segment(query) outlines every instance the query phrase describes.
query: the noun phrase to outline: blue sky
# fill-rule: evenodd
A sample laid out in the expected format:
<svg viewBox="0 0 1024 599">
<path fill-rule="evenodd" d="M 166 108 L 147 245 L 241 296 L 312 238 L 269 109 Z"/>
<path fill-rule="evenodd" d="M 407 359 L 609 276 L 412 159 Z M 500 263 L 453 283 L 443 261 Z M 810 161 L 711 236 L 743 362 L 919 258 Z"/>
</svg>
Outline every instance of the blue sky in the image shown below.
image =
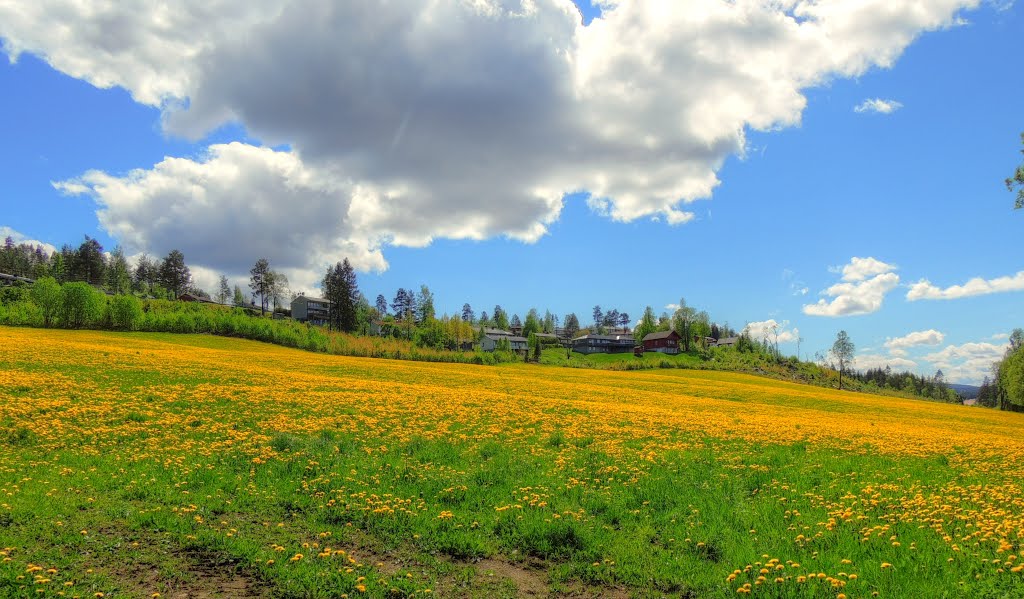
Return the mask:
<svg viewBox="0 0 1024 599">
<path fill-rule="evenodd" d="M 423 90 L 448 85 L 440 100 L 423 96 L 398 116 L 401 124 L 384 150 L 362 150 L 358 124 L 377 114 L 294 104 L 258 106 L 220 88 L 224 70 L 187 89 L 190 123 L 176 123 L 173 102 L 154 100 L 147 87 L 154 72 L 165 96 L 175 96 L 174 62 L 73 64 L 49 38 L 43 18 L 0 19 L 0 36 L 15 62 L 0 61 L 0 181 L 0 227 L 57 246 L 94 235 L 109 249 L 122 242 L 131 252 L 165 253 L 169 244 L 203 249 L 185 252 L 201 283 L 222 271 L 240 282 L 248 264 L 263 255 L 288 268 L 296 290 L 304 289 L 326 262 L 350 255 L 362 268 L 359 281 L 366 296 L 393 295 L 396 288 L 429 284 L 441 309 L 455 313 L 465 301 L 489 313 L 496 303 L 522 316 L 531 306 L 588 320 L 592 306 L 616 307 L 637 317 L 648 304 L 660 312 L 680 298 L 736 328 L 774 318 L 787 331 L 798 328 L 805 357 L 828 348 L 840 328 L 848 331 L 859 349 L 861 366 L 887 363 L 929 374 L 940 366 L 955 379 L 976 382 L 1006 341 L 1000 335 L 1024 323 L 1024 293 L 1015 277 L 1024 265 L 1011 248 L 1020 242 L 1024 220 L 1002 182 L 1020 161 L 1024 80 L 1013 75 L 1014 57 L 1024 56 L 1024 10 L 1014 5 L 984 3 L 974 10 L 950 11 L 959 24 L 926 31 L 894 53 L 892 64 L 860 69 L 821 66 L 813 84 L 795 85 L 806 102 L 795 124 L 768 109 L 775 126 L 756 126 L 754 115 L 728 116 L 743 124 L 742 152 L 723 150 L 691 177 L 713 173 L 721 183 L 705 192 L 650 202 L 666 185 L 638 187 L 630 182 L 686 171 L 688 161 L 637 154 L 626 141 L 601 147 L 612 159 L 592 163 L 597 141 L 560 124 L 569 117 L 525 102 L 524 114 L 545 125 L 534 134 L 511 107 L 473 87 L 503 83 L 445 76 L 423 83 Z M 252 152 L 237 160 L 271 160 L 255 180 L 270 171 L 342 177 L 314 190 L 316 200 L 354 207 L 367 188 L 404 207 L 382 221 L 385 199 L 327 215 L 341 224 L 325 231 L 287 219 L 272 233 L 233 227 L 243 211 L 262 212 L 262 204 L 216 196 L 228 187 L 245 196 L 245 180 L 198 190 L 194 179 L 168 191 L 189 170 L 213 163 L 210 147 L 239 141 Z M 156 214 L 187 222 L 198 193 L 224 224 L 223 243 L 190 239 L 191 228 L 146 230 Z M 545 93 L 549 72 L 524 59 L 532 54 L 481 46 L 480 61 Z M 422 168 L 424 155 L 413 154 L 418 116 L 432 109 L 453 141 L 436 145 L 436 153 L 452 152 L 449 161 Z M 866 287 L 847 292 L 858 307 L 843 309 L 822 292 L 843 280 L 841 269 L 855 258 L 874 258 L 865 274 L 846 277 L 851 287 L 875 279 L 885 288 L 873 305 Z M 621 121 L 656 136 L 658 121 L 598 105 L 588 131 Z M 528 138 L 549 127 L 573 143 L 534 164 Z M 681 77 L 682 88 L 647 86 L 662 97 L 700 106 L 702 79 Z M 527 189 L 557 189 L 558 207 L 512 193 L 521 171 Z M 301 194 L 290 182 L 267 206 L 295 206 L 314 185 L 303 179 Z M 460 143 L 509 112 L 509 127 L 467 149 Z M 947 289 L 977 277 L 996 281 L 990 293 L 974 294 Z M 282 247 L 307 234 L 320 240 L 312 258 Z M 900 104 L 890 114 L 853 109 L 871 98 Z M 527 26 L 566 31 L 556 12 Z M 607 179 L 608 209 L 586 200 Z M 386 88 L 342 95 L 350 107 Z M 77 55 L 90 56 L 89 39 L 66 42 Z M 601 22 L 600 13 L 588 4 L 581 7 L 589 27 Z M 444 170 L 458 160 L 467 165 L 438 179 L 420 172 Z M 806 313 L 821 298 L 833 317 Z M 317 113 L 322 127 L 339 127 L 333 138 L 318 138 Z M 923 278 L 931 283 L 909 302 L 910 287 Z M 308 111 L 311 124 L 275 112 Z M 668 225 L 672 209 L 688 213 L 683 224 Z M 174 173 L 157 168 L 168 157 L 180 160 Z M 457 105 L 469 93 L 472 104 L 424 108 L 430 102 Z M 545 107 L 566 95 L 554 85 Z M 733 133 L 725 132 L 715 141 L 728 148 Z M 478 68 L 471 58 L 448 69 Z M 222 101 L 232 115 L 222 119 L 215 101 Z M 671 62 L 649 82 L 674 73 Z M 599 62 L 607 41 L 587 56 Z M 245 248 L 234 262 L 226 259 L 239 244 Z M 351 130 L 354 141 L 330 145 Z M 469 32 L 461 43 L 484 45 Z M 786 340 L 782 349 L 795 354 L 797 344 Z M 250 95 L 259 81 L 239 85 Z M 590 93 L 616 85 L 613 77 Z M 865 49 L 868 62 L 885 63 Z M 583 158 L 560 162 L 569 151 Z"/>
</svg>

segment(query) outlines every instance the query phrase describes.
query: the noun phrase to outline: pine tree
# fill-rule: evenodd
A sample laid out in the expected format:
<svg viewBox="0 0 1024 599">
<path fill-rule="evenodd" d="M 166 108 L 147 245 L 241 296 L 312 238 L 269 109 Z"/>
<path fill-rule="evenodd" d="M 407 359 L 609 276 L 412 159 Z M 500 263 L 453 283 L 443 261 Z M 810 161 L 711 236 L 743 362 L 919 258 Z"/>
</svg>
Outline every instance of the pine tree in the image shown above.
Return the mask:
<svg viewBox="0 0 1024 599">
<path fill-rule="evenodd" d="M 226 304 L 232 296 L 232 291 L 228 279 L 225 275 L 220 275 L 218 290 L 216 297 L 217 302 L 221 304 Z"/>
<path fill-rule="evenodd" d="M 261 314 L 265 313 L 267 306 L 267 302 L 273 281 L 273 275 L 268 262 L 267 258 L 259 258 L 253 267 L 250 271 L 250 280 L 249 287 L 252 291 L 254 295 L 260 299 L 260 304 Z"/>
<path fill-rule="evenodd" d="M 159 272 L 159 283 L 176 298 L 181 294 L 185 292 L 191 284 L 191 273 L 185 263 L 183 254 L 179 250 L 175 249 L 170 252 L 160 265 Z"/>
</svg>

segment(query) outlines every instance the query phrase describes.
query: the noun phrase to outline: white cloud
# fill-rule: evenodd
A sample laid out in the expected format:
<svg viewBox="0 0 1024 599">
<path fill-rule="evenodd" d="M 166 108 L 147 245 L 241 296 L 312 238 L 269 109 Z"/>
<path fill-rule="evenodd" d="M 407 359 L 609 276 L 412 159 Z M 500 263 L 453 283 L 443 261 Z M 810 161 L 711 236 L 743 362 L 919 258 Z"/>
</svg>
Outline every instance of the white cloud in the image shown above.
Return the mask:
<svg viewBox="0 0 1024 599">
<path fill-rule="evenodd" d="M 893 338 L 887 338 L 884 345 L 892 355 L 906 355 L 906 351 L 912 347 L 926 345 L 937 345 L 943 342 L 945 335 L 939 331 L 930 328 L 929 330 L 912 332 L 901 337 Z"/>
<path fill-rule="evenodd" d="M 886 368 L 887 366 L 896 371 L 911 371 L 917 368 L 918 364 L 912 360 L 902 357 L 889 355 L 889 356 L 874 354 L 865 354 L 856 356 L 855 361 L 855 368 L 862 371 L 877 368 Z"/>
<path fill-rule="evenodd" d="M 804 91 L 839 77 L 855 77 L 874 67 L 889 67 L 920 33 L 954 25 L 961 9 L 975 7 L 979 0 L 782 2 L 697 0 L 681 11 L 675 3 L 652 0 L 602 1 L 602 15 L 586 27 L 570 0 L 396 0 L 389 2 L 310 0 L 247 3 L 240 0 L 120 3 L 97 0 L 57 0 L 0 4 L 0 39 L 12 60 L 24 51 L 37 54 L 58 70 L 101 87 L 122 86 L 140 103 L 161 107 L 166 132 L 196 139 L 226 123 L 236 122 L 269 146 L 291 148 L 286 157 L 266 158 L 266 148 L 245 150 L 278 165 L 272 169 L 239 168 L 229 183 L 226 171 L 211 186 L 192 176 L 212 161 L 172 159 L 122 178 L 93 171 L 62 188 L 69 193 L 89 192 L 103 204 L 103 219 L 142 240 L 160 239 L 167 229 L 166 217 L 147 224 L 132 197 L 151 207 L 156 185 L 179 205 L 196 204 L 210 220 L 224 224 L 225 242 L 209 249 L 235 255 L 234 211 L 246 208 L 232 189 L 255 190 L 261 185 L 287 191 L 290 202 L 262 200 L 259 215 L 240 215 L 243 221 L 293 223 L 292 205 L 305 215 L 321 214 L 310 235 L 321 236 L 331 227 L 340 228 L 363 265 L 385 266 L 378 249 L 384 244 L 424 245 L 439 237 L 480 238 L 504 235 L 529 242 L 541 237 L 560 213 L 565 193 L 588 190 L 592 209 L 620 222 L 654 216 L 674 226 L 695 218 L 685 205 L 711 196 L 726 157 L 746 152 L 746 130 L 771 130 L 798 125 L 806 102 Z M 316 180 L 294 185 L 294 173 L 303 173 Z M 316 251 L 335 251 L 333 240 Z M 305 224 L 289 233 L 305 235 Z"/>
<path fill-rule="evenodd" d="M 816 303 L 803 305 L 803 312 L 808 315 L 834 317 L 867 314 L 875 312 L 881 308 L 885 295 L 899 284 L 899 276 L 892 271 L 898 267 L 883 262 L 871 257 L 865 258 L 853 257 L 850 263 L 840 268 L 830 269 L 836 272 L 841 272 L 843 281 L 828 288 L 822 294 L 832 298 L 831 300 L 821 299 Z"/>
<path fill-rule="evenodd" d="M 923 359 L 929 362 L 937 369 L 941 369 L 949 382 L 978 383 L 986 376 L 990 375 L 992 364 L 1002 358 L 1008 346 L 1007 342 L 999 345 L 986 342 L 970 342 L 959 345 L 949 345 L 939 351 L 926 355 Z"/>
<path fill-rule="evenodd" d="M 980 277 L 973 278 L 962 285 L 954 285 L 943 289 L 933 285 L 928 279 L 923 279 L 912 285 L 906 296 L 907 301 L 926 300 L 947 300 L 973 296 L 1024 290 L 1024 271 L 1019 271 L 1015 275 L 999 277 L 987 280 Z"/>
<path fill-rule="evenodd" d="M 8 226 L 0 226 L 0 244 L 9 236 L 16 245 L 25 244 L 36 246 L 40 246 L 45 251 L 51 253 L 55 252 L 56 248 L 52 245 L 48 243 L 34 239 L 32 239 Z"/>
<path fill-rule="evenodd" d="M 866 112 L 882 114 L 890 114 L 903 107 L 903 104 L 894 100 L 886 100 L 878 98 L 866 99 L 860 104 L 854 107 L 854 111 L 858 113 L 866 113 Z"/>
<path fill-rule="evenodd" d="M 94 170 L 73 181 L 54 184 L 59 190 L 71 194 L 89 193 L 99 204 L 98 216 L 102 226 L 123 243 L 128 254 L 148 251 L 159 257 L 174 249 L 182 250 L 200 286 L 209 289 L 221 273 L 240 279 L 260 256 L 270 256 L 273 267 L 285 273 L 293 285 L 311 289 L 328 265 L 347 255 L 360 270 L 383 270 L 387 265 L 377 246 L 378 240 L 361 232 L 374 203 L 382 200 L 374 190 L 360 189 L 330 173 L 308 168 L 291 153 L 234 143 L 212 146 L 208 154 L 199 160 L 168 158 L 148 170 L 137 170 L 119 178 Z M 360 210 L 353 210 L 353 204 L 361 204 Z"/>
<path fill-rule="evenodd" d="M 853 282 L 862 281 L 870 277 L 891 272 L 898 269 L 897 266 L 885 263 L 872 257 L 865 258 L 853 257 L 850 263 L 840 268 L 836 267 L 842 274 L 842 280 Z"/>
<path fill-rule="evenodd" d="M 776 340 L 780 343 L 794 342 L 799 339 L 799 329 L 795 327 L 787 329 L 790 323 L 787 319 L 779 322 L 773 319 L 768 320 L 748 323 L 744 330 L 752 339 L 757 340 L 768 339 L 771 343 Z"/>
</svg>

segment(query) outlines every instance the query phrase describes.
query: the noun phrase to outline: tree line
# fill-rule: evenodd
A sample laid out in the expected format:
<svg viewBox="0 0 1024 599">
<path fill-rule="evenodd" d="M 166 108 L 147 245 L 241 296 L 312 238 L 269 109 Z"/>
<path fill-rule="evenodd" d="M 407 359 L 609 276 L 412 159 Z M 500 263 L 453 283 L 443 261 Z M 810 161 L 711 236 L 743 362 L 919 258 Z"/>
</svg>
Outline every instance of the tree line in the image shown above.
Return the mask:
<svg viewBox="0 0 1024 599">
<path fill-rule="evenodd" d="M 990 407 L 994 407 L 1016 411 L 1024 411 L 1024 329 L 1017 328 L 1013 330 L 1009 337 L 1007 349 L 1003 357 L 992 365 L 992 376 L 986 376 L 979 390 L 978 404 Z"/>
</svg>

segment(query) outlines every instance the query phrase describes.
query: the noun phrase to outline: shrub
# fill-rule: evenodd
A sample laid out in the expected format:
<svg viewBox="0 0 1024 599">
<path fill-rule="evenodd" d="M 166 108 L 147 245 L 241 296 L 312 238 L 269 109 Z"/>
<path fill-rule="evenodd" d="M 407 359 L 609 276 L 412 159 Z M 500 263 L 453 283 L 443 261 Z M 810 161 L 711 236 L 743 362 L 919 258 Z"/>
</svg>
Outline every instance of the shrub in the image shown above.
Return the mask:
<svg viewBox="0 0 1024 599">
<path fill-rule="evenodd" d="M 60 285 L 51 277 L 45 277 L 35 281 L 31 289 L 31 299 L 41 310 L 43 318 L 43 326 L 50 327 L 61 308 L 62 304 L 62 290 Z"/>
<path fill-rule="evenodd" d="M 61 317 L 64 325 L 70 328 L 80 328 L 102 321 L 105 304 L 105 297 L 86 283 L 76 282 L 63 284 L 62 291 Z"/>
<path fill-rule="evenodd" d="M 139 326 L 143 314 L 142 310 L 141 303 L 137 298 L 131 295 L 119 295 L 114 297 L 110 304 L 110 310 L 111 324 L 113 328 L 123 330 L 136 330 Z"/>
</svg>

